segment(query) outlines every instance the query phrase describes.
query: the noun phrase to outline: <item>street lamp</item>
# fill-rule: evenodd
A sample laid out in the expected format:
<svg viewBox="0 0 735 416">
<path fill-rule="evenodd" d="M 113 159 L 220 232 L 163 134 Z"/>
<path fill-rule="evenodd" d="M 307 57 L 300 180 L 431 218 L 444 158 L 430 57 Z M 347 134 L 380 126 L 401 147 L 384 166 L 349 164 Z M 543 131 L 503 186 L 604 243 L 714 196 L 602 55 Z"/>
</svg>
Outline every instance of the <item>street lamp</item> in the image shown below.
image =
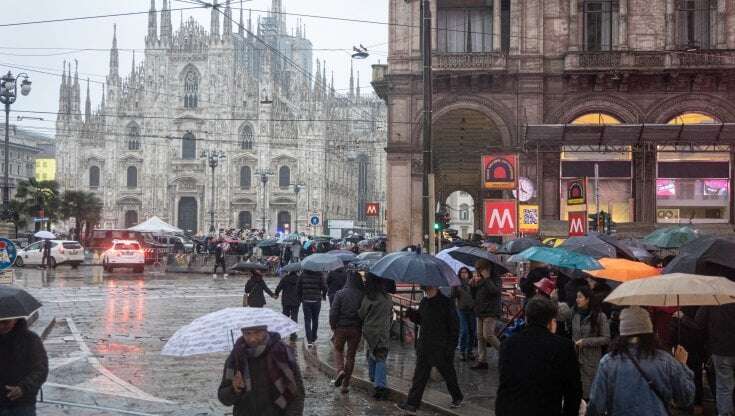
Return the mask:
<svg viewBox="0 0 735 416">
<path fill-rule="evenodd" d="M 267 205 L 267 185 L 269 176 L 273 176 L 273 172 L 269 169 L 260 169 L 256 171 L 256 175 L 259 175 L 263 186 L 263 195 L 262 218 L 263 232 L 265 233 L 267 230 L 266 222 L 267 208 L 266 203 Z"/>
<path fill-rule="evenodd" d="M 295 202 L 295 221 L 294 232 L 298 233 L 298 225 L 299 207 L 298 209 L 299 195 L 300 191 L 306 188 L 306 186 L 302 184 L 294 184 Z"/>
<path fill-rule="evenodd" d="M 215 215 L 215 169 L 219 164 L 219 162 L 225 159 L 225 155 L 223 151 L 209 150 L 205 150 L 201 152 L 201 157 L 207 160 L 208 164 L 212 170 L 212 178 L 211 199 L 210 222 L 209 233 L 215 233 L 214 219 Z"/>
<path fill-rule="evenodd" d="M 31 83 L 26 73 L 21 73 L 14 77 L 9 70 L 8 73 L 0 79 L 0 103 L 5 104 L 5 120 L 4 171 L 4 179 L 2 195 L 3 201 L 3 209 L 8 211 L 10 203 L 10 195 L 9 190 L 10 186 L 9 179 L 9 149 L 10 145 L 9 138 L 9 117 L 11 104 L 15 102 L 17 98 L 18 89 L 17 80 L 22 77 L 20 88 L 20 92 L 23 96 L 27 96 L 31 90 Z"/>
</svg>

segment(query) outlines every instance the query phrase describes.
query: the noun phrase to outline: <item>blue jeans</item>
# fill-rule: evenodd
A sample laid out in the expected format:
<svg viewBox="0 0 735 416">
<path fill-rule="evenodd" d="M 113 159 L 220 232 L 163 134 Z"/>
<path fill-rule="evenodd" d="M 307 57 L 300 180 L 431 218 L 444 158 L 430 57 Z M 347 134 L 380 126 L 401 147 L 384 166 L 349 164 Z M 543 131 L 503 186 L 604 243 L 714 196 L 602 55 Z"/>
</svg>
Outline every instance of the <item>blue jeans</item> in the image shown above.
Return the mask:
<svg viewBox="0 0 735 416">
<path fill-rule="evenodd" d="M 458 310 L 459 321 L 460 325 L 459 348 L 460 352 L 465 353 L 472 353 L 474 345 L 476 345 L 477 339 L 477 324 L 473 311 L 468 311 Z"/>
<path fill-rule="evenodd" d="M 735 416 L 735 411 L 733 405 L 733 390 L 735 387 L 735 356 L 721 356 L 712 354 L 712 358 L 715 369 L 716 377 L 716 399 L 718 416 Z"/>
<path fill-rule="evenodd" d="M 26 405 L 22 406 L 13 407 L 5 408 L 0 408 L 0 416 L 36 416 L 36 409 L 35 405 Z"/>
<path fill-rule="evenodd" d="M 305 331 L 307 343 L 313 343 L 317 340 L 317 335 L 321 302 L 319 301 L 302 301 L 302 306 L 304 317 Z"/>
<path fill-rule="evenodd" d="M 369 378 L 373 383 L 375 388 L 387 388 L 387 377 L 386 364 L 385 360 L 377 360 L 372 357 L 368 352 L 367 357 L 369 368 Z"/>
</svg>

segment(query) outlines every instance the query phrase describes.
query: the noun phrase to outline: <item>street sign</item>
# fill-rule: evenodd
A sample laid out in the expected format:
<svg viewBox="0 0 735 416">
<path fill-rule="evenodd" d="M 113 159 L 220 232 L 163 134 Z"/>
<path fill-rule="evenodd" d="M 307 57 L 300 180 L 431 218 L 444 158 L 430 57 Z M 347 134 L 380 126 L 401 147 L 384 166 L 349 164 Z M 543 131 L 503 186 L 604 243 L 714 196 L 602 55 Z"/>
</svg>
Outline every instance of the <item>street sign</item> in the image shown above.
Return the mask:
<svg viewBox="0 0 735 416">
<path fill-rule="evenodd" d="M 49 218 L 37 217 L 33 217 L 33 222 L 48 222 L 49 220 Z"/>
<path fill-rule="evenodd" d="M 310 223 L 312 226 L 316 226 L 320 225 L 321 221 L 321 216 L 319 212 L 315 211 L 311 213 L 310 218 Z"/>
<path fill-rule="evenodd" d="M 587 233 L 587 224 L 588 224 L 586 211 L 575 211 L 571 212 L 568 212 L 568 219 L 569 227 L 568 234 L 570 237 L 579 236 L 585 236 Z"/>
<path fill-rule="evenodd" d="M 366 205 L 365 215 L 369 217 L 375 217 L 379 216 L 380 208 L 380 204 L 376 202 L 367 202 Z"/>
<path fill-rule="evenodd" d="M 4 238 L 0 238 L 0 271 L 10 268 L 14 263 L 16 259 L 17 253 L 16 247 L 13 242 L 8 239 Z"/>
<path fill-rule="evenodd" d="M 516 231 L 517 207 L 515 200 L 484 200 L 485 235 L 494 236 L 513 235 Z"/>
</svg>

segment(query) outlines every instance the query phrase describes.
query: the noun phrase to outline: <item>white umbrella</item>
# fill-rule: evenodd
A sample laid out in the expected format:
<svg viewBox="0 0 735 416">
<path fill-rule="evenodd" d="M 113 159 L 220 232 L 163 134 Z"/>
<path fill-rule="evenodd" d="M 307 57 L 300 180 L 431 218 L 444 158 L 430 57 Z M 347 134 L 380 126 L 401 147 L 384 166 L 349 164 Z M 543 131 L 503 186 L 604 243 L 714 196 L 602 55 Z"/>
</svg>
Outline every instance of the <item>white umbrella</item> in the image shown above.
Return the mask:
<svg viewBox="0 0 735 416">
<path fill-rule="evenodd" d="M 459 274 L 459 270 L 462 268 L 468 268 L 471 273 L 475 271 L 474 267 L 469 266 L 455 259 L 448 254 L 453 251 L 458 249 L 460 247 L 452 247 L 447 249 L 443 250 L 436 254 L 436 257 L 442 260 L 450 266 L 456 274 Z"/>
<path fill-rule="evenodd" d="M 189 324 L 181 328 L 171 337 L 162 350 L 162 355 L 183 357 L 209 353 L 224 352 L 230 351 L 234 344 L 234 340 L 240 336 L 241 328 L 262 325 L 266 325 L 269 332 L 277 332 L 284 338 L 298 330 L 298 325 L 293 321 L 281 313 L 268 308 L 232 307 L 208 314 L 196 319 Z"/>
<path fill-rule="evenodd" d="M 634 280 L 623 283 L 608 295 L 605 301 L 617 305 L 664 306 L 709 306 L 735 303 L 735 283 L 723 277 L 676 273 L 646 279 Z"/>
<path fill-rule="evenodd" d="M 56 237 L 54 234 L 48 231 L 42 230 L 43 231 L 39 231 L 34 234 L 34 237 L 41 239 L 55 239 Z"/>
</svg>

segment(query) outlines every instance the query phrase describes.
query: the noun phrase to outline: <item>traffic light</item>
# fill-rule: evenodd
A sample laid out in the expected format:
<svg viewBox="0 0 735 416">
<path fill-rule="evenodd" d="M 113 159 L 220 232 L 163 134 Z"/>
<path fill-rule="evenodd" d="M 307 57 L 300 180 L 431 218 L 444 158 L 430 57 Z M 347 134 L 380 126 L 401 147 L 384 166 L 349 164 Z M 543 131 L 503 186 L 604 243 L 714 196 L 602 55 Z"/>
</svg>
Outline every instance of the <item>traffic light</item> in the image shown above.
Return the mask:
<svg viewBox="0 0 735 416">
<path fill-rule="evenodd" d="M 450 215 L 448 211 L 443 207 L 440 211 L 436 212 L 435 215 L 434 229 L 436 233 L 437 232 L 443 231 L 449 228 L 450 220 Z"/>
</svg>

